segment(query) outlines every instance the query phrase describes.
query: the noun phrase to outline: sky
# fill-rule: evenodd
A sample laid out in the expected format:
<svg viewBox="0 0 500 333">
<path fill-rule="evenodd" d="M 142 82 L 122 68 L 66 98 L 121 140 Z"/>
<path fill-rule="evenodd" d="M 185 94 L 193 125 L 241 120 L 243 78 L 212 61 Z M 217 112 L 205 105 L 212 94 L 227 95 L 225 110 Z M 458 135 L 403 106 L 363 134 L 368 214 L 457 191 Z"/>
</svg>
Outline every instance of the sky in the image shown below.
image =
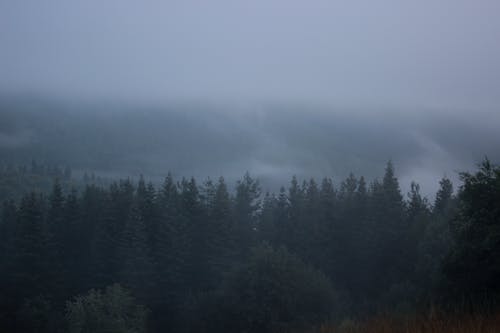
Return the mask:
<svg viewBox="0 0 500 333">
<path fill-rule="evenodd" d="M 75 163 L 74 168 L 93 168 L 111 173 L 116 165 L 91 164 L 104 156 L 114 156 L 129 168 L 124 173 L 148 172 L 155 176 L 172 166 L 181 172 L 199 175 L 242 174 L 246 169 L 263 178 L 288 178 L 291 174 L 344 177 L 348 169 L 367 176 L 382 172 L 385 161 L 393 159 L 404 185 L 416 179 L 432 194 L 440 177 L 447 175 L 457 181 L 458 171 L 469 170 L 486 154 L 498 162 L 500 141 L 500 2 L 496 0 L 378 0 L 329 1 L 325 0 L 219 0 L 201 1 L 63 0 L 25 1 L 0 0 L 0 96 L 37 96 L 65 102 L 53 106 L 59 110 L 70 101 L 83 101 L 76 113 L 88 113 L 88 117 L 77 121 L 69 117 L 61 131 L 75 132 L 69 141 L 78 146 L 87 135 L 78 126 L 82 120 L 89 129 L 110 102 L 134 111 L 137 118 L 119 122 L 109 119 L 93 129 L 97 137 L 104 137 L 112 143 L 82 147 L 95 154 L 85 160 L 62 148 L 50 156 Z M 37 116 L 30 122 L 21 116 L 17 133 L 6 125 L 0 127 L 0 156 L 11 156 L 13 151 L 44 152 L 42 143 L 57 142 L 59 137 L 51 132 L 52 123 L 37 128 Z M 151 121 L 143 111 L 146 105 L 169 109 L 176 105 L 184 105 L 174 113 Z M 155 130 L 130 142 L 134 149 L 122 149 L 120 142 L 151 123 L 155 124 Z M 196 110 L 189 124 L 177 116 L 183 110 Z M 219 145 L 214 154 L 207 154 L 209 142 Z M 6 115 L 8 101 L 0 105 L 0 116 Z M 166 153 L 161 144 L 175 142 Z M 194 138 L 186 143 L 185 133 L 192 133 Z"/>
<path fill-rule="evenodd" d="M 134 1 L 128 0 L 73 1 L 69 0 L 19 1 L 2 0 L 0 4 L 0 91 L 10 93 L 26 92 L 76 98 L 123 99 L 137 101 L 203 100 L 240 102 L 257 101 L 290 102 L 311 102 L 328 105 L 364 107 L 424 107 L 437 109 L 490 110 L 500 105 L 500 2 L 493 0 L 430 0 L 416 1 L 394 0 L 365 1 L 289 0 Z"/>
</svg>

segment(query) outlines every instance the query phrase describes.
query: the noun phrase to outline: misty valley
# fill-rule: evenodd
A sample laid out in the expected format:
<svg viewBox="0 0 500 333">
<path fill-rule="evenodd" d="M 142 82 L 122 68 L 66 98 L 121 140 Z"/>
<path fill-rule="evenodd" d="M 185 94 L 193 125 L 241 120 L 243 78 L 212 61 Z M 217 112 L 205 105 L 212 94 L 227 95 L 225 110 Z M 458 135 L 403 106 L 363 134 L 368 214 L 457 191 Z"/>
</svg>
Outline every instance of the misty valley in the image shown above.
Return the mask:
<svg viewBox="0 0 500 333">
<path fill-rule="evenodd" d="M 500 333 L 500 0 L 355 0 L 104 0 L 0 0 L 0 333 Z"/>
</svg>

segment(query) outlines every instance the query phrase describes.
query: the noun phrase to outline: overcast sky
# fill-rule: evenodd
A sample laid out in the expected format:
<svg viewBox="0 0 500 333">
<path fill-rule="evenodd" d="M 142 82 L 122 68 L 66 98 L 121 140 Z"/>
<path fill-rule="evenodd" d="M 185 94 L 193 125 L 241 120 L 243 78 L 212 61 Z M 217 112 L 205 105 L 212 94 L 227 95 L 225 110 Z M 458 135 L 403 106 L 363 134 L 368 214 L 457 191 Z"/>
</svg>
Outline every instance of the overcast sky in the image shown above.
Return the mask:
<svg viewBox="0 0 500 333">
<path fill-rule="evenodd" d="M 177 1 L 83 0 L 0 0 L 0 96 L 37 96 L 75 101 L 80 114 L 91 109 L 84 105 L 101 105 L 93 110 L 104 113 L 111 100 L 141 110 L 147 105 L 163 106 L 167 109 L 186 103 L 199 112 L 184 123 L 175 115 L 151 121 L 157 128 L 146 136 L 134 137 L 144 119 L 105 122 L 105 128 L 94 128 L 96 133 L 108 136 L 105 144 L 88 145 L 94 155 L 74 156 L 72 147 L 80 147 L 87 138 L 79 123 L 60 130 L 75 133 L 69 143 L 54 152 L 53 160 L 61 159 L 75 168 L 104 168 L 90 163 L 101 156 L 116 156 L 109 168 L 124 167 L 124 172 L 157 174 L 167 169 L 197 175 L 212 173 L 240 175 L 246 169 L 263 178 L 286 178 L 292 174 L 344 176 L 348 169 L 367 176 L 380 171 L 387 159 L 393 159 L 404 184 L 417 179 L 431 194 L 444 174 L 457 180 L 457 171 L 468 170 L 486 154 L 498 163 L 500 139 L 500 2 L 496 0 L 351 0 L 347 1 L 319 0 L 181 0 Z M 18 133 L 4 125 L 0 137 L 0 153 L 7 154 L 29 148 L 26 159 L 61 138 L 47 129 L 36 128 L 37 117 L 30 125 L 20 117 Z M 122 148 L 123 138 L 130 138 L 131 144 Z M 226 112 L 222 119 L 213 109 Z M 186 143 L 186 132 L 194 139 Z"/>
<path fill-rule="evenodd" d="M 123 98 L 141 101 L 187 100 L 309 102 L 332 105 L 418 107 L 470 110 L 496 109 L 500 102 L 500 0 L 424 0 L 416 1 L 394 0 L 363 1 L 303 0 L 209 0 L 197 1 L 61 0 L 25 1 L 1 0 L 0 8 L 0 92 L 27 92 L 67 97 Z"/>
</svg>

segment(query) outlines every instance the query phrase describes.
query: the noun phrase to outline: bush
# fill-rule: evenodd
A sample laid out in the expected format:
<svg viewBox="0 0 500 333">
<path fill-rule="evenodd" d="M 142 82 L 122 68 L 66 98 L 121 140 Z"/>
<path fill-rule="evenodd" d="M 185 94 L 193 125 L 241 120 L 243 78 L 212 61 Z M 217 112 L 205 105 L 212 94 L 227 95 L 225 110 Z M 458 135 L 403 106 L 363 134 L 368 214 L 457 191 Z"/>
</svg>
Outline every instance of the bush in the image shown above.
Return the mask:
<svg viewBox="0 0 500 333">
<path fill-rule="evenodd" d="M 17 319 L 20 325 L 21 325 L 20 330 L 26 332 L 53 332 L 60 331 L 62 324 L 62 312 L 55 309 L 52 302 L 46 296 L 40 295 L 39 296 L 26 300 L 18 311 L 17 314 Z"/>
<path fill-rule="evenodd" d="M 337 303 L 337 298 L 330 282 L 323 273 L 310 267 L 283 248 L 275 250 L 266 244 L 253 249 L 249 262 L 233 272 L 219 290 L 201 297 L 198 304 L 198 326 L 193 329 L 199 331 L 219 332 L 223 331 L 238 332 L 256 332 L 263 333 L 273 331 L 288 330 L 304 327 L 324 320 L 330 316 L 334 310 Z"/>
<path fill-rule="evenodd" d="M 135 304 L 134 298 L 124 289 L 119 284 L 117 284 L 107 287 L 104 293 L 98 290 L 90 290 L 87 294 L 75 297 L 72 301 L 67 302 L 66 315 L 69 331 L 71 333 L 139 333 L 146 332 L 146 328 L 147 310 L 142 306 Z"/>
</svg>

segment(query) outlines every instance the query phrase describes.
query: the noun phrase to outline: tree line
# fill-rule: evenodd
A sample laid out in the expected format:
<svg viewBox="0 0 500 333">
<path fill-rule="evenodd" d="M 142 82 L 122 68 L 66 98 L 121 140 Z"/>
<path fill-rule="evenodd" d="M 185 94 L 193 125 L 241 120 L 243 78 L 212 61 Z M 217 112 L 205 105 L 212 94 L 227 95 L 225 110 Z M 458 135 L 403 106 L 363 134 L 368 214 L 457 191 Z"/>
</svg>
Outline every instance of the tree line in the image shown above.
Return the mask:
<svg viewBox="0 0 500 333">
<path fill-rule="evenodd" d="M 33 192 L 25 195 L 18 201 L 7 199 L 3 205 L 0 229 L 0 330 L 11 332 L 169 332 L 268 332 L 306 327 L 328 319 L 362 316 L 382 311 L 409 311 L 435 304 L 453 304 L 459 300 L 487 300 L 494 303 L 500 290 L 500 168 L 485 160 L 474 174 L 462 173 L 462 184 L 455 195 L 450 179 L 443 178 L 432 203 L 421 195 L 419 185 L 413 182 L 408 195 L 402 194 L 392 163 L 387 164 L 383 178 L 369 182 L 352 174 L 337 185 L 329 178 L 299 182 L 295 177 L 277 193 L 261 193 L 259 182 L 247 173 L 230 190 L 223 177 L 198 184 L 195 178 L 176 180 L 169 174 L 158 188 L 141 177 L 137 183 L 123 179 L 107 187 L 88 184 L 81 190 L 67 190 L 56 180 L 49 195 Z"/>
</svg>

